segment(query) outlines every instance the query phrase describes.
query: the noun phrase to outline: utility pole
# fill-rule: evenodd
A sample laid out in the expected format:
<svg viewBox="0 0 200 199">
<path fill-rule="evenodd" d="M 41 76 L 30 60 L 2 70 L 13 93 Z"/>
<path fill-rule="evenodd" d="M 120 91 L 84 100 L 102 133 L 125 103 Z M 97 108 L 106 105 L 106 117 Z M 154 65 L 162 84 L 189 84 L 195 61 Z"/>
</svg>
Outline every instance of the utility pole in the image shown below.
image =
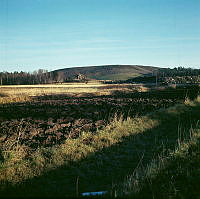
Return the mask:
<svg viewBox="0 0 200 199">
<path fill-rule="evenodd" d="M 157 86 L 157 80 L 158 82 L 157 77 L 157 70 L 156 73 L 156 88 Z"/>
</svg>

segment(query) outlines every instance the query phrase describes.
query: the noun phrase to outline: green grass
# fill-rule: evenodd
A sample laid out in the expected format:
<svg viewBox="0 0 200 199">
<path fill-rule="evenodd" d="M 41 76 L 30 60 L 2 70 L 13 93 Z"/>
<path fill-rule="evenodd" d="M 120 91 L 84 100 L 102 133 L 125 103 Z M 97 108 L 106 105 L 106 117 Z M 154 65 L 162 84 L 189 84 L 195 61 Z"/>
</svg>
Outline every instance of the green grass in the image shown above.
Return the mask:
<svg viewBox="0 0 200 199">
<path fill-rule="evenodd" d="M 121 73 L 113 74 L 104 75 L 100 77 L 99 79 L 104 80 L 114 80 L 112 81 L 119 80 L 125 80 L 136 77 L 140 76 L 142 74 L 137 73 L 133 73 L 129 71 L 130 72 L 124 73 L 126 72 Z M 92 78 L 98 79 L 98 77 L 93 76 L 95 77 Z"/>
<path fill-rule="evenodd" d="M 186 163 L 190 164 L 187 158 L 194 157 L 189 154 L 191 153 L 195 156 L 191 161 L 190 170 L 184 169 L 185 175 L 193 169 L 192 164 L 199 161 L 199 145 L 193 144 L 197 143 L 198 131 L 194 129 L 199 128 L 197 124 L 200 119 L 200 98 L 193 102 L 187 101 L 186 104 L 181 104 L 164 110 L 160 110 L 142 117 L 134 118 L 129 118 L 126 120 L 116 116 L 103 130 L 99 130 L 95 135 L 90 132 L 83 132 L 79 138 L 75 139 L 67 139 L 63 145 L 46 148 L 39 148 L 35 151 L 27 151 L 26 146 L 19 146 L 18 143 L 12 143 L 12 148 L 2 148 L 1 152 L 4 158 L 0 166 L 0 179 L 1 187 L 0 194 L 3 196 L 38 196 L 42 197 L 49 196 L 73 196 L 77 193 L 88 191 L 108 190 L 110 194 L 114 192 L 120 196 L 127 195 L 140 197 L 146 196 L 153 198 L 161 188 L 157 189 L 157 186 L 165 182 L 168 188 L 164 188 L 163 198 L 175 197 L 176 183 L 170 180 L 172 176 L 169 171 L 175 168 L 179 171 L 179 167 L 183 162 L 183 168 L 187 168 Z M 137 188 L 135 193 L 131 188 Z M 121 181 L 126 181 L 121 186 Z M 191 129 L 195 130 L 191 135 Z M 192 153 L 193 149 L 197 151 Z M 198 178 L 194 178 L 198 182 Z M 79 179 L 77 187 L 77 179 Z M 157 181 L 161 178 L 161 182 Z M 137 181 L 135 179 L 136 175 Z"/>
<path fill-rule="evenodd" d="M 191 136 L 189 140 L 180 142 L 179 143 L 176 149 L 171 151 L 166 154 L 161 154 L 149 164 L 144 169 L 143 165 L 139 165 L 135 170 L 132 175 L 128 177 L 124 184 L 120 185 L 117 191 L 118 196 L 126 196 L 126 198 L 134 198 L 138 199 L 147 198 L 164 198 L 162 199 L 177 198 L 183 199 L 192 198 L 199 198 L 200 194 L 200 126 L 198 125 L 196 129 L 191 129 L 190 134 Z"/>
</svg>

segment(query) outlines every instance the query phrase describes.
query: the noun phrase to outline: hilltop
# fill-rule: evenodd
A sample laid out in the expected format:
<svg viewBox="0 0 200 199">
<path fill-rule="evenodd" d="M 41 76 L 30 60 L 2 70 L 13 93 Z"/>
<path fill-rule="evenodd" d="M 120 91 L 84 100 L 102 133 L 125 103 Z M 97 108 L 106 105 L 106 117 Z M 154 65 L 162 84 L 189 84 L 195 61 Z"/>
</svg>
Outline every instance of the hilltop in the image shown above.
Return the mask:
<svg viewBox="0 0 200 199">
<path fill-rule="evenodd" d="M 103 65 L 101 66 L 90 66 L 80 67 L 66 68 L 53 71 L 51 71 L 55 74 L 56 72 L 57 74 L 60 78 L 69 79 L 74 79 L 79 74 L 83 75 L 87 78 L 89 79 L 104 80 L 126 80 L 135 77 L 146 75 L 148 76 L 159 69 L 159 67 L 148 66 L 134 65 Z"/>
</svg>

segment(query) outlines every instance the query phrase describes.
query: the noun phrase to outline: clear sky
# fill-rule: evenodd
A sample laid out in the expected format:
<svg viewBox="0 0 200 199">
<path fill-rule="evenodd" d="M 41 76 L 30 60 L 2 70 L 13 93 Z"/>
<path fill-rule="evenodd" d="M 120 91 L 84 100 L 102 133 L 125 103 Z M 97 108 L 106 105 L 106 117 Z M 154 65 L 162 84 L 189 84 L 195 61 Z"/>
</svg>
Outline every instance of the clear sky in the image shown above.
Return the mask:
<svg viewBox="0 0 200 199">
<path fill-rule="evenodd" d="M 51 70 L 74 66 L 100 65 L 113 64 L 128 64 L 149 65 L 165 67 L 175 67 L 180 66 L 200 68 L 200 0 L 0 0 L 0 71 L 32 71 L 40 68 Z"/>
</svg>

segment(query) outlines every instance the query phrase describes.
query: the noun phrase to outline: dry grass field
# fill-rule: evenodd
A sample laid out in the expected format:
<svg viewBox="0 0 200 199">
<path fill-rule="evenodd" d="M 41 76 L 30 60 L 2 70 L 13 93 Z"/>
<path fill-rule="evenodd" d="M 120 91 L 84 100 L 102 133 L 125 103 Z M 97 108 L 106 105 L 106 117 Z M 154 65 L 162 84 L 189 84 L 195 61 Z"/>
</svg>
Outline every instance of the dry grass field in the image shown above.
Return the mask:
<svg viewBox="0 0 200 199">
<path fill-rule="evenodd" d="M 198 198 L 198 184 L 200 179 L 196 177 L 199 171 L 198 169 L 194 172 L 192 168 L 199 162 L 199 141 L 200 101 L 198 97 L 199 87 L 195 86 L 176 88 L 153 88 L 142 85 L 121 84 L 117 85 L 91 84 L 76 84 L 21 86 L 0 86 L 0 194 L 4 197 L 54 197 L 81 196 L 81 192 L 107 190 L 110 197 L 114 195 L 140 198 L 148 196 L 150 198 Z M 164 193 L 160 194 L 156 188 L 161 182 L 157 183 L 158 176 L 162 176 L 163 182 L 167 189 L 161 187 Z M 186 185 L 193 191 L 187 194 L 183 190 Z M 171 174 L 173 166 L 177 171 L 177 175 Z M 183 173 L 184 184 L 178 180 Z M 194 158 L 188 160 L 189 156 Z"/>
<path fill-rule="evenodd" d="M 145 91 L 149 90 L 141 84 L 142 85 L 126 84 L 104 84 L 99 81 L 92 81 L 87 83 L 66 83 L 60 84 L 28 85 L 14 85 L 0 86 L 0 93 L 1 97 L 3 97 L 0 102 L 2 103 L 6 101 L 6 97 L 11 99 L 12 98 L 17 98 L 20 102 L 20 98 L 22 101 L 24 96 L 26 100 L 27 97 L 39 96 L 44 95 L 48 95 L 65 94 L 71 96 L 87 96 L 91 95 L 92 96 L 97 95 L 95 96 L 107 95 L 111 94 L 116 91 L 118 91 L 129 92 L 134 90 L 137 91 Z"/>
</svg>

